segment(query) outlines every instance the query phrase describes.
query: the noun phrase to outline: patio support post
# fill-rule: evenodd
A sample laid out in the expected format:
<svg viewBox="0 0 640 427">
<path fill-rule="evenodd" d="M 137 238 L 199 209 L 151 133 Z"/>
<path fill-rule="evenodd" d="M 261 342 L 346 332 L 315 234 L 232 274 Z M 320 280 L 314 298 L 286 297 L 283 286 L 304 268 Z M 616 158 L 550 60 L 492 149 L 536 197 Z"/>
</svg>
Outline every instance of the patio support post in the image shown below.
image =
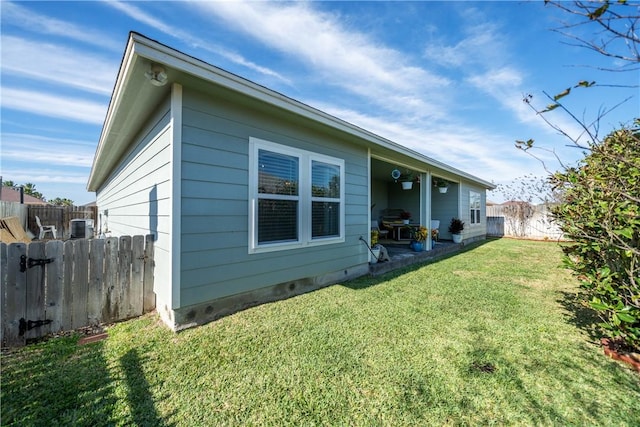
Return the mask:
<svg viewBox="0 0 640 427">
<path fill-rule="evenodd" d="M 428 230 L 426 244 L 426 250 L 431 251 L 433 246 L 432 242 L 431 229 L 431 210 L 432 200 L 431 196 L 432 186 L 432 176 L 430 171 L 428 171 L 420 178 L 424 184 L 420 187 L 424 188 L 422 192 L 426 202 L 422 205 L 425 207 L 425 212 L 424 217 L 426 222 L 425 226 Z"/>
</svg>

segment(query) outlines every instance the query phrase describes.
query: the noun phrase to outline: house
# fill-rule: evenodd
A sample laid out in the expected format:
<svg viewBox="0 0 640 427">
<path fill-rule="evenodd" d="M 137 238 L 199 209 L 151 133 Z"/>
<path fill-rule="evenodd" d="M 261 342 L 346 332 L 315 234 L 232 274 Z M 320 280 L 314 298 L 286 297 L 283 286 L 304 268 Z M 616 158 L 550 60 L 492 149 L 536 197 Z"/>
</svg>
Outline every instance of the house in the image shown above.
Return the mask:
<svg viewBox="0 0 640 427">
<path fill-rule="evenodd" d="M 4 186 L 0 186 L 0 201 L 17 203 L 21 203 L 21 192 L 14 187 Z M 30 195 L 22 193 L 22 203 L 26 205 L 50 205 L 46 201 Z"/>
<path fill-rule="evenodd" d="M 88 190 L 96 192 L 99 218 L 98 231 L 116 236 L 149 233 L 155 236 L 155 290 L 159 315 L 174 331 L 202 323 L 253 305 L 283 298 L 367 274 L 370 253 L 361 238 L 370 239 L 370 220 L 379 217 L 386 208 L 399 208 L 411 212 L 414 223 L 429 224 L 432 219 L 441 219 L 440 239 L 450 238 L 446 230 L 451 217 L 460 217 L 467 224 L 463 237 L 468 242 L 486 237 L 485 200 L 490 183 L 411 150 L 323 112 L 135 33 L 130 34 L 88 180 Z M 413 173 L 413 189 L 403 191 L 399 180 L 408 171 Z M 434 177 L 449 184 L 444 194 L 431 185 Z"/>
</svg>

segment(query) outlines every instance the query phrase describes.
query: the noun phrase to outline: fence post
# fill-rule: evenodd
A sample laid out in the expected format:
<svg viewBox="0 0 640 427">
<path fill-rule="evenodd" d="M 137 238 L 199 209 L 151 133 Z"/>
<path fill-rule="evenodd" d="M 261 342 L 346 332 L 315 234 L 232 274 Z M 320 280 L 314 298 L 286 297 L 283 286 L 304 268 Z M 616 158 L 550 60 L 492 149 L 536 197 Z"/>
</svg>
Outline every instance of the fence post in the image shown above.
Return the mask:
<svg viewBox="0 0 640 427">
<path fill-rule="evenodd" d="M 145 236 L 145 240 L 144 269 L 143 302 L 143 314 L 152 311 L 155 307 L 156 303 L 154 289 L 154 235 L 149 234 Z"/>
<path fill-rule="evenodd" d="M 65 244 L 60 240 L 47 241 L 45 249 L 46 257 L 54 261 L 46 266 L 46 285 L 45 314 L 46 318 L 52 320 L 51 324 L 47 326 L 46 332 L 58 332 L 63 330 L 63 285 L 64 263 L 63 250 Z"/>
<path fill-rule="evenodd" d="M 26 311 L 25 318 L 27 322 L 32 321 L 32 322 L 45 320 L 45 279 L 46 281 L 45 265 L 34 265 L 32 268 L 27 265 L 26 274 Z M 31 242 L 27 247 L 27 259 L 45 259 L 45 242 Z M 40 336 L 40 332 L 44 327 L 46 330 L 46 325 L 42 325 L 27 331 L 25 335 L 26 339 L 37 338 Z"/>
<path fill-rule="evenodd" d="M 104 239 L 90 239 L 89 264 L 89 286 L 87 300 L 88 300 L 87 313 L 90 324 L 98 324 L 102 321 L 103 307 L 105 299 L 104 296 L 106 289 L 104 281 L 104 265 L 105 243 Z"/>
<path fill-rule="evenodd" d="M 132 256 L 131 249 L 131 236 L 120 236 L 119 241 L 118 257 L 119 269 L 118 274 L 121 306 L 118 320 L 125 319 L 132 316 L 130 303 L 131 299 L 131 260 Z"/>
<path fill-rule="evenodd" d="M 8 263 L 7 256 L 7 244 L 0 242 L 0 346 L 4 346 L 4 327 L 6 323 L 5 315 L 6 311 L 6 296 L 5 291 L 7 283 L 7 267 Z"/>
<path fill-rule="evenodd" d="M 118 276 L 118 237 L 111 237 L 105 240 L 105 258 L 104 279 L 105 287 L 103 310 L 103 322 L 111 322 L 117 320 L 119 316 L 119 305 L 120 301 L 119 296 L 120 294 Z"/>
<path fill-rule="evenodd" d="M 73 289 L 72 322 L 72 328 L 74 329 L 88 325 L 87 324 L 88 319 L 87 312 L 88 282 L 88 272 L 89 268 L 88 261 L 88 252 L 89 248 L 88 241 L 83 239 L 73 241 L 73 279 L 72 283 Z"/>
<path fill-rule="evenodd" d="M 131 280 L 131 289 L 129 306 L 131 309 L 130 316 L 139 316 L 143 314 L 143 302 L 144 280 L 144 236 L 140 235 L 137 235 L 132 237 L 132 257 Z"/>
<path fill-rule="evenodd" d="M 21 256 L 26 256 L 27 251 L 26 244 L 22 243 L 13 243 L 8 245 L 7 252 L 7 265 L 6 282 L 3 282 L 3 287 L 2 292 L 5 296 L 5 306 L 3 312 L 3 322 L 4 338 L 7 346 L 23 346 L 26 342 L 26 338 L 24 334 L 20 334 L 20 319 L 26 320 L 26 273 L 20 271 Z"/>
</svg>

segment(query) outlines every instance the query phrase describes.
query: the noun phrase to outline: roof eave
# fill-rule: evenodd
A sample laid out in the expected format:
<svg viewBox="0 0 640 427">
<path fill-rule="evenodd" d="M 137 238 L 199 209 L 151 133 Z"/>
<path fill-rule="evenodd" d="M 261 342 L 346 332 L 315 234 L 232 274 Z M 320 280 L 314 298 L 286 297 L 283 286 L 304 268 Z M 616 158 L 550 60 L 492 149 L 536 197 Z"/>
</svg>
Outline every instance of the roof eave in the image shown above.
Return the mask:
<svg viewBox="0 0 640 427">
<path fill-rule="evenodd" d="M 119 159 L 109 158 L 104 148 L 109 146 L 116 113 L 122 102 L 122 95 L 131 78 L 131 74 L 137 59 L 142 58 L 197 77 L 214 84 L 242 93 L 247 96 L 277 107 L 361 139 L 378 146 L 415 159 L 481 185 L 488 189 L 494 189 L 496 185 L 424 155 L 385 138 L 260 85 L 197 59 L 132 31 L 127 45 L 107 113 L 87 186 L 88 191 L 96 191 L 101 186 L 114 162 Z"/>
</svg>

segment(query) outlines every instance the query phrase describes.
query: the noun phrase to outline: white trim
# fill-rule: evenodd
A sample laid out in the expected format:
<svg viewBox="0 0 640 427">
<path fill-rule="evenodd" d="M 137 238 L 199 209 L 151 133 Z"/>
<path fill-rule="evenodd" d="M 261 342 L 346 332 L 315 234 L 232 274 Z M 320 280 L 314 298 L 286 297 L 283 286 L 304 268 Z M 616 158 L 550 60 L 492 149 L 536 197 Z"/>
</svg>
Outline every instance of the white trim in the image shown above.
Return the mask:
<svg viewBox="0 0 640 427">
<path fill-rule="evenodd" d="M 134 61 L 135 56 L 133 53 L 134 45 L 128 42 L 122 62 L 114 87 L 105 118 L 98 144 L 95 152 L 91 170 L 87 184 L 87 189 L 89 190 L 97 172 L 101 165 L 98 164 L 98 159 L 104 156 L 104 152 L 106 144 L 105 141 L 111 134 L 111 130 L 113 125 L 114 115 L 120 106 L 125 85 L 126 79 Z"/>
<path fill-rule="evenodd" d="M 369 226 L 367 229 L 368 231 L 366 240 L 367 240 L 369 247 L 371 247 L 371 230 L 370 230 L 373 219 L 371 215 L 372 213 L 372 172 L 371 159 L 372 161 L 371 151 L 370 147 L 367 147 L 367 186 L 368 190 L 367 195 L 368 203 L 367 201 L 367 206 L 369 206 L 368 222 Z M 368 262 L 372 261 L 372 257 L 371 251 L 367 250 Z"/>
<path fill-rule="evenodd" d="M 473 190 L 469 190 L 469 223 L 470 227 L 476 227 L 482 225 L 482 195 L 480 192 Z M 477 195 L 479 204 L 478 208 L 476 209 L 479 217 L 477 222 L 472 222 L 476 215 L 471 215 L 471 209 L 472 209 L 471 205 L 472 195 Z"/>
<path fill-rule="evenodd" d="M 172 296 L 171 309 L 180 308 L 181 272 L 181 202 L 182 160 L 181 156 L 182 150 L 182 125 L 183 93 L 181 85 L 175 83 L 172 85 L 171 98 L 171 106 L 170 110 L 171 114 L 172 133 L 171 140 L 172 145 L 171 156 L 171 165 L 172 169 L 171 180 L 171 185 L 172 189 L 170 221 L 171 257 L 172 260 L 170 269 L 171 273 Z"/>
<path fill-rule="evenodd" d="M 427 247 L 427 251 L 431 251 L 433 249 L 431 229 L 432 211 L 432 175 L 430 171 L 428 171 L 422 176 L 421 180 L 424 183 L 420 186 L 425 188 L 424 192 L 426 193 L 425 196 L 427 202 L 425 206 L 425 226 L 428 230 L 426 243 Z"/>
<path fill-rule="evenodd" d="M 248 249 L 249 254 L 301 248 L 329 244 L 341 243 L 345 241 L 345 163 L 343 159 L 328 156 L 253 137 L 249 137 L 249 180 L 248 215 L 249 221 L 248 228 L 249 232 Z M 298 202 L 298 240 L 293 242 L 273 243 L 258 245 L 258 230 L 256 214 L 258 197 L 258 174 L 257 161 L 260 149 L 267 150 L 299 158 L 299 194 L 295 197 Z M 339 220 L 340 226 L 338 237 L 331 237 L 313 238 L 311 232 L 312 213 L 311 206 L 313 199 L 310 189 L 311 185 L 312 161 L 318 161 L 338 166 L 340 170 L 340 199 L 327 199 L 328 202 L 338 202 L 340 206 Z M 276 198 L 291 199 L 286 196 L 274 197 Z"/>
</svg>

